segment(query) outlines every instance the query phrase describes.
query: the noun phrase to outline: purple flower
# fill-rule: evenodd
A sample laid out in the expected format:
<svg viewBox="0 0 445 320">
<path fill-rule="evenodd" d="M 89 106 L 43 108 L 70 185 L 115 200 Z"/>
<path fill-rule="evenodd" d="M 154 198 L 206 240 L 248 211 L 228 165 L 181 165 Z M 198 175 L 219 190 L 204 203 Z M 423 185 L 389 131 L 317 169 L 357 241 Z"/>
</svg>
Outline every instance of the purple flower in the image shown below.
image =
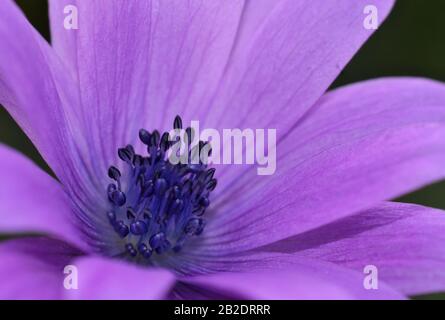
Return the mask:
<svg viewBox="0 0 445 320">
<path fill-rule="evenodd" d="M 32 140 L 59 180 L 53 179 L 20 154 L 4 146 L 0 147 L 0 231 L 4 233 L 40 233 L 0 243 L 0 298 L 189 298 L 280 298 L 389 299 L 445 290 L 445 217 L 441 211 L 410 204 L 383 202 L 445 177 L 445 85 L 430 80 L 413 78 L 388 78 L 363 82 L 325 93 L 331 83 L 372 32 L 363 27 L 365 0 L 199 1 L 96 1 L 50 0 L 52 47 L 35 32 L 11 0 L 2 0 L 0 9 L 0 101 Z M 277 128 L 277 167 L 274 175 L 258 177 L 255 166 L 224 165 L 215 171 L 205 166 L 172 165 L 162 156 L 170 146 L 159 133 L 181 125 L 179 115 L 184 124 L 196 119 L 205 128 Z M 378 271 L 378 291 L 364 288 L 365 266 L 375 266 Z M 75 5 L 78 11 L 78 29 L 64 28 L 65 5 Z M 77 267 L 78 289 L 65 290 L 65 266 Z M 393 0 L 373 0 L 381 20 L 389 13 Z"/>
</svg>

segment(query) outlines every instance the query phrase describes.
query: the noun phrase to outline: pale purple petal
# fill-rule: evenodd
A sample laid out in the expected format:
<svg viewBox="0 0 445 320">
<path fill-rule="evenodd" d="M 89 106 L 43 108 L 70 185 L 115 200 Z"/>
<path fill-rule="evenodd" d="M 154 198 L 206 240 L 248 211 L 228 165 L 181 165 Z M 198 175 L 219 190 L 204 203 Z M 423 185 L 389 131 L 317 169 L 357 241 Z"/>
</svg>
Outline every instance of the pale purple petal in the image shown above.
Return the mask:
<svg viewBox="0 0 445 320">
<path fill-rule="evenodd" d="M 77 201 L 85 207 L 86 203 L 91 203 L 91 198 L 103 191 L 103 179 L 107 177 L 97 178 L 96 174 L 101 172 L 97 167 L 96 153 L 92 153 L 79 116 L 78 88 L 75 87 L 70 74 L 48 44 L 29 23 L 16 5 L 11 0 L 6 0 L 1 2 L 0 19 L 0 40 L 2 44 L 0 52 L 0 102 L 14 118 L 36 146 L 48 164 L 69 191 L 73 198 L 82 198 L 83 202 Z"/>
<path fill-rule="evenodd" d="M 0 20 L 0 38 L 2 45 L 0 52 L 0 101 L 28 135 L 48 162 L 57 170 L 57 147 L 63 147 L 58 139 L 61 135 L 65 136 L 64 128 L 65 124 L 60 107 L 63 103 L 64 97 L 58 93 L 57 88 L 59 84 L 55 83 L 54 72 L 59 72 L 63 74 L 64 70 L 56 61 L 52 54 L 49 46 L 41 36 L 35 31 L 15 4 L 11 0 L 6 0 L 1 3 Z"/>
<path fill-rule="evenodd" d="M 20 239 L 10 240 L 0 243 L 0 299 L 39 299 L 61 299 L 64 288 L 64 268 L 71 263 L 71 260 L 82 253 L 62 242 L 46 238 L 29 237 Z"/>
<path fill-rule="evenodd" d="M 73 67 L 82 100 L 81 110 L 90 142 L 98 154 L 98 161 L 105 174 L 108 166 L 117 162 L 117 148 L 137 140 L 138 130 L 143 127 L 150 129 L 171 129 L 174 117 L 179 110 L 196 104 L 214 91 L 227 63 L 236 34 L 243 8 L 243 1 L 222 2 L 218 1 L 148 1 L 144 0 L 126 1 L 52 1 L 50 5 L 52 30 L 55 49 L 64 60 Z M 66 3 L 78 7 L 79 29 L 67 32 L 62 25 L 66 15 L 63 10 Z M 164 119 L 168 126 L 163 126 Z"/>
<path fill-rule="evenodd" d="M 24 233 L 28 232 L 49 234 L 72 243 L 84 249 L 86 244 L 82 241 L 79 230 L 75 228 L 73 211 L 70 201 L 59 183 L 35 165 L 32 161 L 15 151 L 4 146 L 0 145 L 0 174 L 1 178 L 0 189 L 0 233 Z"/>
<path fill-rule="evenodd" d="M 87 128 L 89 137 L 94 137 L 94 148 L 100 151 L 107 167 L 115 157 L 116 147 L 134 141 L 139 128 L 145 126 L 149 129 L 169 129 L 175 114 L 182 115 L 186 123 L 191 120 L 200 120 L 203 127 L 216 128 L 246 126 L 279 127 L 281 136 L 320 97 L 359 48 L 374 31 L 363 28 L 365 0 L 346 0 L 329 3 L 321 0 L 261 2 L 237 1 L 143 1 L 130 2 L 114 1 L 54 1 L 50 2 L 52 32 L 55 49 L 72 68 L 81 89 L 84 119 L 90 124 Z M 68 4 L 78 7 L 79 29 L 66 32 L 62 26 L 67 14 L 62 10 Z M 384 20 L 392 5 L 393 0 L 378 0 L 373 3 L 378 7 L 380 21 Z"/>
<path fill-rule="evenodd" d="M 148 268 L 123 261 L 106 258 L 96 257 L 84 257 L 73 262 L 78 271 L 78 289 L 65 291 L 65 298 L 71 299 L 94 300 L 116 300 L 114 299 L 125 300 L 129 299 L 138 300 L 164 299 L 174 284 L 175 280 L 175 276 L 167 270 L 163 269 Z"/>
<path fill-rule="evenodd" d="M 288 239 L 279 242 L 262 249 L 286 252 L 291 252 L 303 256 L 330 262 L 359 271 L 367 265 L 375 265 L 378 269 L 378 277 L 407 295 L 413 295 L 445 291 L 445 211 L 415 205 L 398 203 L 385 203 L 376 207 Z"/>
<path fill-rule="evenodd" d="M 336 90 L 324 96 L 294 132 L 277 146 L 278 159 L 276 173 L 268 177 L 255 175 L 254 169 L 238 178 L 223 191 L 225 195 L 214 202 L 215 214 L 206 231 L 209 251 L 230 251 L 247 249 L 288 237 L 314 228 L 369 207 L 382 200 L 388 200 L 442 178 L 445 174 L 445 139 L 443 125 L 445 118 L 445 87 L 440 83 L 419 79 L 381 79 L 361 83 Z"/>
<path fill-rule="evenodd" d="M 379 290 L 369 290 L 364 288 L 363 283 L 364 278 L 362 273 L 350 270 L 328 263 L 324 263 L 305 259 L 290 255 L 281 254 L 258 255 L 254 254 L 237 258 L 230 258 L 225 262 L 216 260 L 212 263 L 225 270 L 214 274 L 185 278 L 178 284 L 173 292 L 172 296 L 176 298 L 189 299 L 193 298 L 210 299 L 338 299 L 404 299 L 403 295 L 392 289 L 384 283 L 380 283 Z"/>
<path fill-rule="evenodd" d="M 318 99 L 322 95 L 361 46 L 373 32 L 363 27 L 364 9 L 369 3 L 365 0 L 342 0 L 338 1 L 310 0 L 294 1 L 278 1 L 274 8 L 270 8 L 270 13 L 259 25 L 255 25 L 255 31 L 241 32 L 240 40 L 234 49 L 233 58 L 219 89 L 212 102 L 212 108 L 207 112 L 205 125 L 218 128 L 279 128 L 279 136 L 285 135 L 290 128 Z M 378 9 L 381 24 L 393 5 L 393 0 L 380 0 L 372 2 Z M 255 2 L 250 2 L 251 7 L 255 6 Z"/>
<path fill-rule="evenodd" d="M 364 0 L 342 0 L 338 1 L 310 0 L 296 1 L 289 0 L 281 2 L 274 8 L 252 36 L 241 38 L 249 45 L 239 45 L 217 93 L 208 108 L 209 110 L 200 127 L 227 128 L 276 129 L 278 141 L 289 134 L 304 115 L 325 92 L 344 67 L 373 32 L 363 27 L 364 16 L 363 11 L 370 1 Z M 229 185 L 246 169 L 239 166 L 218 166 L 219 186 Z M 383 23 L 391 8 L 394 0 L 379 0 L 372 3 L 378 8 L 379 22 Z"/>
<path fill-rule="evenodd" d="M 92 155 L 86 159 L 85 165 L 93 171 L 93 176 L 104 174 L 110 164 L 118 164 L 116 149 L 137 139 L 137 130 L 142 127 L 164 129 L 178 112 L 186 121 L 198 118 L 204 127 L 231 128 L 241 125 L 279 128 L 279 137 L 283 136 L 322 94 L 357 50 L 373 32 L 363 27 L 365 1 L 343 1 L 330 4 L 320 1 L 294 1 L 285 0 L 272 4 L 262 1 L 258 5 L 242 1 L 223 2 L 219 1 L 117 1 L 73 2 L 55 1 L 51 3 L 51 23 L 55 50 L 70 67 L 79 89 L 81 129 L 87 138 Z M 79 30 L 65 30 L 64 23 L 67 14 L 64 10 L 66 4 L 75 5 L 78 11 Z M 392 0 L 380 0 L 375 3 L 379 10 L 380 22 L 388 13 L 392 4 Z M 236 178 L 243 168 L 231 166 L 230 175 Z M 86 211 L 100 211 L 104 208 L 86 208 Z M 221 187 L 229 181 L 222 177 Z M 105 181 L 99 178 L 95 186 Z M 97 193 L 103 195 L 98 188 Z"/>
</svg>

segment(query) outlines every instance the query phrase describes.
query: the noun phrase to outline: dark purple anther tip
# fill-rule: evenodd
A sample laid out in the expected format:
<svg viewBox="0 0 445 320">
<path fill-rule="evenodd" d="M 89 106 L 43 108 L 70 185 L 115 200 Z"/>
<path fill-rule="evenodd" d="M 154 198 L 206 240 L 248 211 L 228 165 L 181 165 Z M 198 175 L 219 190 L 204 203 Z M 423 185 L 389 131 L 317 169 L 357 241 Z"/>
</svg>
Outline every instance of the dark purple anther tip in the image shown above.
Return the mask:
<svg viewBox="0 0 445 320">
<path fill-rule="evenodd" d="M 201 206 L 205 207 L 206 209 L 210 204 L 210 202 L 208 198 L 206 197 L 202 197 L 199 202 Z"/>
<path fill-rule="evenodd" d="M 152 253 L 152 250 L 147 247 L 144 243 L 140 243 L 138 246 L 138 250 L 141 255 L 145 258 L 147 259 L 151 257 Z"/>
<path fill-rule="evenodd" d="M 180 116 L 178 115 L 177 115 L 174 120 L 173 127 L 175 129 L 182 129 L 182 120 Z"/>
<path fill-rule="evenodd" d="M 160 147 L 164 153 L 169 147 L 170 145 L 169 137 L 169 134 L 170 133 L 166 132 L 162 135 L 160 143 Z"/>
<path fill-rule="evenodd" d="M 131 233 L 135 235 L 140 235 L 145 234 L 148 230 L 148 228 L 145 222 L 140 220 L 137 221 L 132 223 L 131 222 L 130 229 Z"/>
<path fill-rule="evenodd" d="M 115 229 L 117 233 L 118 233 L 121 238 L 125 238 L 129 233 L 129 229 L 128 228 L 123 221 L 118 221 L 117 223 L 116 221 Z"/>
<path fill-rule="evenodd" d="M 119 180 L 120 176 L 121 178 L 121 174 L 120 171 L 116 168 L 117 167 L 111 166 L 108 171 L 108 175 L 111 179 L 115 180 Z"/>
<path fill-rule="evenodd" d="M 216 170 L 215 168 L 213 168 L 209 169 L 206 173 L 206 181 L 210 181 L 213 177 Z"/>
<path fill-rule="evenodd" d="M 203 220 L 199 218 L 191 218 L 187 223 L 184 229 L 184 232 L 188 235 L 194 235 L 200 228 L 203 223 Z"/>
<path fill-rule="evenodd" d="M 122 206 L 124 205 L 126 201 L 126 197 L 124 193 L 118 190 L 116 190 L 112 192 L 111 197 L 113 203 L 118 206 Z"/>
<path fill-rule="evenodd" d="M 137 251 L 134 248 L 132 244 L 127 244 L 125 247 L 127 251 L 130 255 L 134 257 L 135 256 L 137 255 Z"/>
<path fill-rule="evenodd" d="M 150 136 L 151 136 L 149 132 L 148 131 L 144 129 L 140 129 L 139 132 L 139 138 L 145 145 L 149 145 L 150 143 Z"/>
<path fill-rule="evenodd" d="M 138 250 L 141 254 L 142 253 L 148 250 L 148 248 L 144 243 L 140 243 L 139 245 L 138 243 Z"/>
<path fill-rule="evenodd" d="M 127 148 L 122 148 L 118 149 L 118 154 L 119 158 L 125 162 L 130 163 L 132 160 L 134 153 L 133 153 Z"/>
<path fill-rule="evenodd" d="M 207 190 L 212 191 L 216 188 L 217 184 L 217 180 L 216 179 L 212 179 L 207 186 Z"/>
<path fill-rule="evenodd" d="M 157 147 L 159 143 L 160 139 L 160 135 L 159 131 L 155 130 L 151 136 L 150 135 L 150 139 L 149 146 L 152 147 Z"/>
<path fill-rule="evenodd" d="M 165 234 L 161 232 L 159 232 L 151 237 L 149 241 L 150 246 L 154 249 L 158 248 L 158 247 L 162 246 L 162 245 L 165 240 Z"/>
</svg>

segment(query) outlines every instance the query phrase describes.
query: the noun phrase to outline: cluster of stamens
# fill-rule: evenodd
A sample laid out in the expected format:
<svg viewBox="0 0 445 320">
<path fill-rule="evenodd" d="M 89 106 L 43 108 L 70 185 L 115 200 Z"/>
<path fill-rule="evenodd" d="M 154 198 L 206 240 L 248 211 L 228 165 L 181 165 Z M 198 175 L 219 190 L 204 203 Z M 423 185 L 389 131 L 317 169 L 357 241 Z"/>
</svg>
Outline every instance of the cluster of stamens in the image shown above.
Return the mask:
<svg viewBox="0 0 445 320">
<path fill-rule="evenodd" d="M 150 259 L 154 253 L 177 252 L 181 250 L 188 238 L 200 235 L 203 231 L 206 222 L 202 217 L 210 203 L 209 198 L 210 192 L 215 189 L 217 182 L 214 176 L 215 168 L 208 169 L 206 164 L 202 160 L 192 161 L 192 154 L 203 149 L 208 144 L 201 141 L 192 147 L 193 131 L 190 127 L 185 130 L 188 143 L 185 152 L 189 154 L 187 163 L 180 162 L 173 165 L 169 158 L 168 153 L 176 143 L 180 143 L 179 138 L 171 142 L 169 132 L 161 134 L 156 130 L 151 133 L 143 129 L 139 130 L 139 138 L 146 147 L 148 155 L 144 156 L 135 153 L 133 146 L 129 145 L 118 150 L 118 156 L 126 165 L 122 172 L 114 166 L 109 167 L 108 175 L 114 181 L 108 185 L 107 193 L 112 209 L 106 214 L 111 225 L 120 238 L 125 239 L 123 251 L 125 255 Z M 178 115 L 174 121 L 174 130 L 182 130 L 182 120 Z M 212 148 L 206 148 L 210 154 Z"/>
</svg>

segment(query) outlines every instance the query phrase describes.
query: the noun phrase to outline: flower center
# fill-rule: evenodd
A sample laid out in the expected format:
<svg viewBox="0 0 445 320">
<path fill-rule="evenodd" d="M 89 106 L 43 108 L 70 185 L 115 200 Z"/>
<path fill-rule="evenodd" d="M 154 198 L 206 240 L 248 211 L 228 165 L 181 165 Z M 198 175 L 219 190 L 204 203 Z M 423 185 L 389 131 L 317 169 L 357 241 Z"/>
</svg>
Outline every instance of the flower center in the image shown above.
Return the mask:
<svg viewBox="0 0 445 320">
<path fill-rule="evenodd" d="M 108 174 L 114 182 L 108 185 L 107 192 L 112 209 L 106 214 L 111 225 L 120 238 L 124 239 L 121 250 L 125 256 L 150 260 L 154 254 L 160 255 L 169 252 L 179 252 L 189 238 L 200 235 L 203 231 L 205 226 L 205 221 L 202 217 L 210 203 L 209 198 L 210 192 L 215 189 L 217 181 L 214 177 L 215 168 L 207 169 L 207 164 L 202 161 L 191 161 L 191 155 L 198 147 L 200 151 L 207 143 L 200 141 L 197 146 L 192 147 L 190 143 L 193 139 L 193 130 L 189 127 L 184 131 L 188 138 L 185 150 L 189 160 L 173 164 L 168 155 L 180 140 L 170 141 L 170 137 L 168 132 L 161 134 L 156 130 L 151 133 L 143 129 L 139 130 L 139 138 L 146 147 L 147 156 L 136 154 L 132 144 L 118 150 L 119 158 L 126 164 L 122 172 L 114 166 L 109 167 Z M 182 120 L 178 115 L 174 121 L 174 129 L 182 131 Z"/>
</svg>

